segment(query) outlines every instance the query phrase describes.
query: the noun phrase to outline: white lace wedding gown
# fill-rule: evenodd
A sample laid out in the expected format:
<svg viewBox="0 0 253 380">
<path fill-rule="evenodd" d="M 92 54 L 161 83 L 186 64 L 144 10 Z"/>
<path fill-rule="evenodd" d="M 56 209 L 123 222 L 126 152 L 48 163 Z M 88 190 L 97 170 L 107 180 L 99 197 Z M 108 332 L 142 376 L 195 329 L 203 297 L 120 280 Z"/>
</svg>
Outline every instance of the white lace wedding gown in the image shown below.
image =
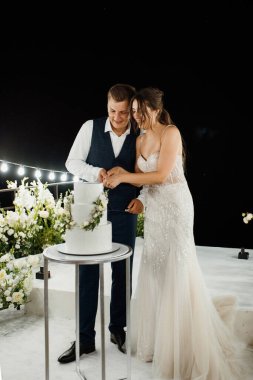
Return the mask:
<svg viewBox="0 0 253 380">
<path fill-rule="evenodd" d="M 230 329 L 221 318 L 208 294 L 197 258 L 193 233 L 193 220 L 194 214 L 192 198 L 184 174 L 181 156 L 178 155 L 174 169 L 165 183 L 161 185 L 144 186 L 146 212 L 145 210 L 144 244 L 135 297 L 132 340 L 138 357 L 144 361 L 153 361 L 154 379 L 193 380 L 245 380 L 238 355 L 238 345 L 234 344 Z M 141 155 L 137 163 L 142 172 L 156 171 L 159 151 L 144 159 Z M 227 308 L 231 300 L 227 298 Z"/>
</svg>

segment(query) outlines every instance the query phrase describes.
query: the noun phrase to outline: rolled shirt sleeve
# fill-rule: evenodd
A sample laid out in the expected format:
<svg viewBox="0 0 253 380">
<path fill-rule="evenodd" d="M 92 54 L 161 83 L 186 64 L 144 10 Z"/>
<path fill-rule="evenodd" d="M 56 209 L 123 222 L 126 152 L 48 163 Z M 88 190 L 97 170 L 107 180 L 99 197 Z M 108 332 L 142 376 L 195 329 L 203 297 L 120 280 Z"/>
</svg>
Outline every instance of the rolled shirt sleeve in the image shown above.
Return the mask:
<svg viewBox="0 0 253 380">
<path fill-rule="evenodd" d="M 148 186 L 144 185 L 143 186 L 138 197 L 136 198 L 142 202 L 144 209 L 145 212 L 146 202 L 146 196 L 148 188 Z"/>
</svg>

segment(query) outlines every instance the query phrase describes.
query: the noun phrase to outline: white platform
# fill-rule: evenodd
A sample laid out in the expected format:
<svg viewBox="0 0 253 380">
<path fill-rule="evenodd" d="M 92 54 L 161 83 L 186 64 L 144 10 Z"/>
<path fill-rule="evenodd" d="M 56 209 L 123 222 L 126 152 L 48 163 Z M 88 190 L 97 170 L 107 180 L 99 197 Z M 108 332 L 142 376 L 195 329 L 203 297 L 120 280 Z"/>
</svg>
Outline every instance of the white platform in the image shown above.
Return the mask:
<svg viewBox="0 0 253 380">
<path fill-rule="evenodd" d="M 230 294 L 235 294 L 238 298 L 238 303 L 241 308 L 253 308 L 252 286 L 253 282 L 253 250 L 248 249 L 249 255 L 249 260 L 238 259 L 239 248 L 229 248 L 213 247 L 197 246 L 197 255 L 208 287 L 211 295 Z M 49 290 L 52 292 L 74 293 L 74 265 L 59 264 L 49 261 L 49 269 L 51 273 L 51 277 L 49 280 Z M 137 237 L 133 267 L 133 295 L 134 295 L 141 256 L 143 243 L 143 239 Z M 111 280 L 111 271 L 110 264 L 104 264 L 105 274 L 105 295 L 110 296 Z M 39 306 L 41 302 L 38 303 L 38 309 L 36 306 L 36 296 L 32 293 L 32 311 L 39 314 L 43 313 Z M 34 292 L 36 293 L 43 289 L 43 281 L 34 279 Z M 57 308 L 51 311 L 57 313 Z"/>
<path fill-rule="evenodd" d="M 250 334 L 253 340 L 253 251 L 249 249 L 249 260 L 238 259 L 239 248 L 226 248 L 197 246 L 197 255 L 211 296 L 230 295 L 236 295 L 238 304 L 238 316 L 236 324 L 236 328 L 245 330 L 244 334 Z M 74 265 L 61 264 L 49 261 L 49 268 L 51 275 L 49 282 L 49 314 L 51 317 L 74 318 L 75 304 L 74 290 L 75 282 L 75 270 Z M 27 312 L 30 314 L 43 316 L 43 288 L 44 284 L 43 280 L 38 280 L 34 279 L 34 288 L 31 295 L 32 302 L 27 305 Z M 104 264 L 105 291 L 105 320 L 108 321 L 111 283 L 111 268 L 110 264 Z M 133 300 L 135 291 L 143 243 L 143 239 L 137 237 L 133 268 Z M 248 323 L 245 329 L 245 323 L 248 319 L 252 320 L 251 332 L 249 332 Z M 251 337 L 245 337 L 246 341 Z"/>
<path fill-rule="evenodd" d="M 2 320 L 0 311 L 0 366 L 2 370 L 2 380 L 44 380 L 44 330 L 43 307 L 43 280 L 34 280 L 34 288 L 31 295 L 32 301 L 26 306 L 27 313 L 19 318 Z M 232 294 L 237 296 L 238 304 L 238 310 L 235 325 L 235 332 L 249 344 L 253 344 L 253 250 L 247 250 L 250 254 L 248 260 L 238 260 L 239 248 L 198 247 L 197 254 L 211 296 Z M 74 266 L 50 262 L 49 267 L 51 274 L 49 281 L 49 302 L 50 352 L 50 379 L 59 380 L 74 380 L 78 378 L 75 372 L 75 363 L 60 365 L 57 361 L 57 357 L 68 347 L 75 337 L 74 310 Z M 126 377 L 126 362 L 125 355 L 121 354 L 109 340 L 108 329 L 106 329 L 106 358 L 107 380 L 117 380 Z M 84 368 L 88 380 L 100 380 L 100 334 L 99 327 L 100 323 L 98 310 L 97 326 L 96 353 L 89 355 L 82 355 L 81 360 L 81 367 Z M 147 380 L 152 379 L 151 363 L 142 363 L 133 357 L 132 362 L 132 380 Z M 133 299 L 135 290 L 142 249 L 143 240 L 137 237 L 133 271 Z M 111 280 L 110 281 L 111 270 L 109 264 L 105 264 L 105 314 L 108 323 Z"/>
</svg>

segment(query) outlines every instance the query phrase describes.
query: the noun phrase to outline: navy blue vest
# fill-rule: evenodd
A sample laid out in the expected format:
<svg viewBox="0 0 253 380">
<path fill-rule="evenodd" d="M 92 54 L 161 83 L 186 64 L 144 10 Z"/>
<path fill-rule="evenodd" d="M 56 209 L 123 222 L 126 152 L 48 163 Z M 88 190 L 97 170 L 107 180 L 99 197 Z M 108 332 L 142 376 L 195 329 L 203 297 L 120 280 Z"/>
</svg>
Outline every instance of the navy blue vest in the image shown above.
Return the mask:
<svg viewBox="0 0 253 380">
<path fill-rule="evenodd" d="M 110 136 L 110 132 L 104 132 L 106 120 L 106 118 L 93 119 L 93 130 L 90 150 L 86 162 L 91 165 L 103 168 L 108 170 L 116 166 L 122 167 L 130 172 L 134 172 L 136 156 L 136 139 L 139 134 L 139 130 L 135 132 L 131 126 L 131 133 L 127 135 L 121 150 L 117 158 L 115 158 Z M 129 184 L 121 184 L 114 189 L 109 189 L 109 195 L 108 210 L 125 210 L 130 201 L 139 195 L 139 188 L 136 187 Z"/>
</svg>

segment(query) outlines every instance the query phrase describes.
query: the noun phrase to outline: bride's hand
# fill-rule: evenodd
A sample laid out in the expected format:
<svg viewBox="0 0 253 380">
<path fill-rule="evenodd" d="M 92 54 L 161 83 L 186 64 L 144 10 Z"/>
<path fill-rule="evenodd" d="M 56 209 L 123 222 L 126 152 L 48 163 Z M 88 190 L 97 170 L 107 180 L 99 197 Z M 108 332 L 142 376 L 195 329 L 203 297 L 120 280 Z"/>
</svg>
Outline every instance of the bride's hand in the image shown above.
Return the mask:
<svg viewBox="0 0 253 380">
<path fill-rule="evenodd" d="M 114 167 L 107 171 L 107 174 L 108 176 L 121 174 L 123 173 L 127 173 L 127 171 L 121 167 L 117 166 L 118 167 Z"/>
<path fill-rule="evenodd" d="M 104 186 L 110 189 L 112 189 L 116 187 L 121 183 L 120 179 L 120 175 L 118 174 L 112 174 L 114 175 L 107 176 L 103 183 L 104 183 Z"/>
</svg>

